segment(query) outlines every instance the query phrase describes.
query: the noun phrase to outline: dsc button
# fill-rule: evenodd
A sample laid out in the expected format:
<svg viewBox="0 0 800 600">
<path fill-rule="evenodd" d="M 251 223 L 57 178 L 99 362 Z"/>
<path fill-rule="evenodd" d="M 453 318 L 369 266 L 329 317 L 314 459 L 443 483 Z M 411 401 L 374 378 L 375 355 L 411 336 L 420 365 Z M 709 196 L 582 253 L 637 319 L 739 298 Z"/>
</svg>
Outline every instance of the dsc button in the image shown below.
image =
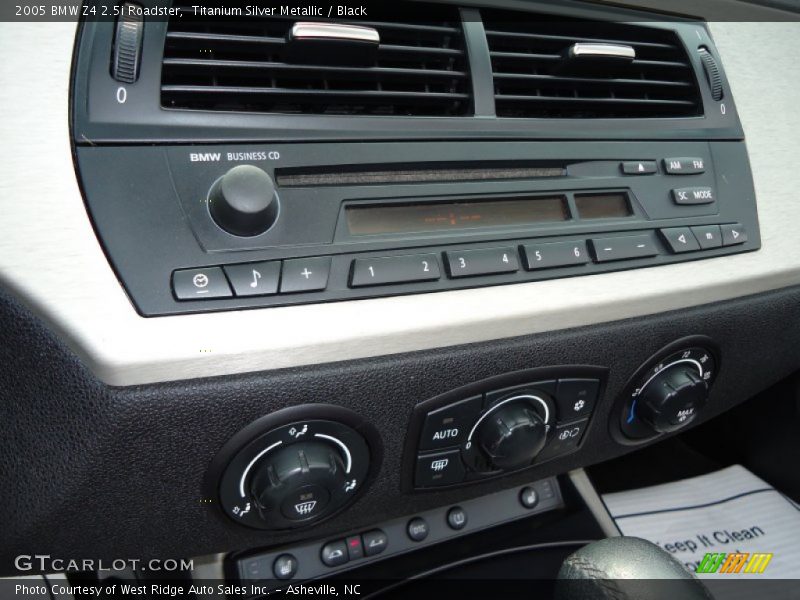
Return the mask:
<svg viewBox="0 0 800 600">
<path fill-rule="evenodd" d="M 419 446 L 419 450 L 427 450 L 458 446 L 465 440 L 470 429 L 476 420 L 481 409 L 482 401 L 480 395 L 457 402 L 436 410 L 429 412 L 424 421 Z"/>
</svg>

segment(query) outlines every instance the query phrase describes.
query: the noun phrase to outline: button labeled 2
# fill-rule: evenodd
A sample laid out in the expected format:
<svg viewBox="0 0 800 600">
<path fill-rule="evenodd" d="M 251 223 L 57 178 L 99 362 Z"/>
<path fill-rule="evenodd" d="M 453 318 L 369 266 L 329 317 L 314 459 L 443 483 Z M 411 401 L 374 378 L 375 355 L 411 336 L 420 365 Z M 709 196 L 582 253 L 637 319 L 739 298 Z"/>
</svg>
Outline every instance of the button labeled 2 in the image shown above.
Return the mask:
<svg viewBox="0 0 800 600">
<path fill-rule="evenodd" d="M 421 281 L 439 280 L 440 276 L 439 263 L 436 254 L 421 254 L 404 256 L 358 259 L 353 261 L 352 273 L 350 285 L 354 287 L 372 286 Z"/>
</svg>

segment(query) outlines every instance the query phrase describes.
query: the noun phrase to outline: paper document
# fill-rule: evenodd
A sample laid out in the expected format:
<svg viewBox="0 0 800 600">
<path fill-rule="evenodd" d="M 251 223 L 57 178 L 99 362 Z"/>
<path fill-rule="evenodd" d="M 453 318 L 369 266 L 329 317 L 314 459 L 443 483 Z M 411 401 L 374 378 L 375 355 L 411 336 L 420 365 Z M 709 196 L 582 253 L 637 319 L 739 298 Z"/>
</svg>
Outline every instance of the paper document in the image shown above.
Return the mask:
<svg viewBox="0 0 800 600">
<path fill-rule="evenodd" d="M 713 473 L 671 483 L 623 492 L 603 495 L 603 500 L 624 535 L 644 538 L 658 544 L 694 573 L 700 564 L 700 579 L 740 578 L 800 579 L 800 507 L 739 464 Z M 791 584 L 796 587 L 800 582 L 795 581 Z"/>
</svg>

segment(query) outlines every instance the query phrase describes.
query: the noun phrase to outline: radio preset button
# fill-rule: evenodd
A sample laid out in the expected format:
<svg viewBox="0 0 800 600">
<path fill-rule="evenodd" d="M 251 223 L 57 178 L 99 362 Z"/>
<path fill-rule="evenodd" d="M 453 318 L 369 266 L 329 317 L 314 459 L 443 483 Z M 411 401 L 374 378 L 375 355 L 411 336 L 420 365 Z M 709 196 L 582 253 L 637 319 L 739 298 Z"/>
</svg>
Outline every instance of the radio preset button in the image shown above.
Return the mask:
<svg viewBox="0 0 800 600">
<path fill-rule="evenodd" d="M 687 205 L 708 204 L 713 203 L 716 199 L 713 188 L 709 187 L 689 187 L 685 188 L 678 188 L 672 190 L 673 201 L 677 204 L 682 205 Z"/>
<path fill-rule="evenodd" d="M 722 246 L 722 239 L 720 225 L 708 225 L 706 226 L 697 226 L 691 227 L 691 229 L 698 241 L 702 249 L 708 249 L 720 247 Z"/>
<path fill-rule="evenodd" d="M 454 278 L 514 272 L 518 271 L 519 267 L 516 250 L 512 248 L 490 248 L 459 251 L 449 251 L 445 253 L 450 277 Z"/>
<path fill-rule="evenodd" d="M 747 240 L 747 234 L 745 229 L 740 223 L 736 223 L 732 224 L 724 224 L 720 226 L 722 235 L 722 240 L 723 246 L 730 246 L 745 243 Z"/>
<path fill-rule="evenodd" d="M 331 257 L 322 257 L 318 258 L 311 258 L 287 260 L 283 262 L 280 290 L 281 293 L 288 293 L 307 292 L 324 290 L 327 286 L 331 263 Z"/>
<path fill-rule="evenodd" d="M 458 446 L 465 440 L 470 428 L 476 420 L 482 407 L 482 396 L 476 396 L 446 406 L 428 413 L 423 426 L 419 444 L 419 450 L 436 449 L 451 446 Z"/>
<path fill-rule="evenodd" d="M 199 300 L 217 298 L 227 298 L 233 295 L 221 267 L 208 267 L 210 268 L 192 269 L 175 271 L 172 276 L 172 284 L 175 297 L 179 300 Z"/>
<path fill-rule="evenodd" d="M 561 242 L 537 244 L 528 244 L 523 246 L 524 267 L 528 270 L 532 270 L 574 265 L 581 265 L 590 262 L 585 241 L 576 242 Z"/>
<path fill-rule="evenodd" d="M 279 261 L 224 266 L 224 270 L 234 290 L 235 296 L 252 296 L 277 294 L 281 267 Z"/>
<path fill-rule="evenodd" d="M 661 229 L 660 233 L 673 253 L 680 253 L 699 250 L 700 246 L 697 241 L 694 235 L 689 227 L 678 227 L 674 228 Z"/>
<path fill-rule="evenodd" d="M 655 161 L 646 160 L 642 161 L 623 161 L 620 166 L 623 173 L 629 175 L 642 175 L 653 174 L 657 172 L 657 166 Z"/>
<path fill-rule="evenodd" d="M 460 449 L 422 455 L 417 457 L 415 481 L 417 487 L 432 487 L 450 485 L 463 481 L 465 474 L 465 469 L 460 457 Z"/>
<path fill-rule="evenodd" d="M 694 157 L 680 157 L 678 158 L 665 158 L 663 162 L 666 173 L 673 175 L 684 175 L 699 174 L 705 172 L 704 158 Z"/>
<path fill-rule="evenodd" d="M 654 256 L 660 254 L 658 249 L 649 235 L 638 235 L 634 236 L 613 237 L 601 238 L 594 238 L 590 240 L 594 253 L 596 262 L 605 262 L 628 259 Z"/>
<path fill-rule="evenodd" d="M 435 254 L 422 254 L 390 257 L 354 259 L 350 284 L 353 287 L 373 286 L 409 282 L 438 280 L 440 276 L 439 260 Z"/>
</svg>

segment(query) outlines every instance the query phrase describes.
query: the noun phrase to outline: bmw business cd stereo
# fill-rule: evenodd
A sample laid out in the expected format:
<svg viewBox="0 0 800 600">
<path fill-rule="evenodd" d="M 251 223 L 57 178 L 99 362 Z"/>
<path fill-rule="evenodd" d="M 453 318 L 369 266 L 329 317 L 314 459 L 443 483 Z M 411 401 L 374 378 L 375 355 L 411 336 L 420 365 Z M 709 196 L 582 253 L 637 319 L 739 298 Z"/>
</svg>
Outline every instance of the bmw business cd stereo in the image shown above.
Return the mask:
<svg viewBox="0 0 800 600">
<path fill-rule="evenodd" d="M 454 6 L 412 3 L 413 11 L 378 6 L 366 22 L 283 18 L 211 19 L 191 12 L 165 21 L 118 21 L 116 31 L 87 21 L 81 35 L 73 118 L 77 163 L 87 204 L 104 247 L 137 310 L 144 316 L 324 302 L 510 284 L 663 265 L 755 250 L 761 247 L 754 193 L 743 132 L 707 27 L 698 22 L 599 22 L 551 15 L 544 4 L 539 15 Z"/>
</svg>

